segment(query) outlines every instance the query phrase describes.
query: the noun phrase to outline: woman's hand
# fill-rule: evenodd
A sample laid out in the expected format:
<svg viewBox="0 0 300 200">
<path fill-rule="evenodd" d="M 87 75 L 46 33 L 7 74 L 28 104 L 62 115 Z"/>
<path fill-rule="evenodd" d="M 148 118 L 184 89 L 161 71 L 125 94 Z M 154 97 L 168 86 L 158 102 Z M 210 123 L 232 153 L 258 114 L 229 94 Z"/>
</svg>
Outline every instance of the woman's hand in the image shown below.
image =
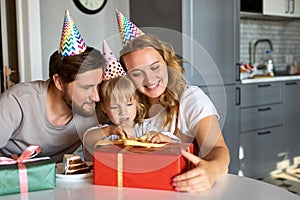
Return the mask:
<svg viewBox="0 0 300 200">
<path fill-rule="evenodd" d="M 181 152 L 183 156 L 194 164 L 195 168 L 177 176 L 173 178 L 173 185 L 177 191 L 198 192 L 204 191 L 210 189 L 216 180 L 217 178 L 215 175 L 214 169 L 214 164 L 209 161 L 204 160 L 194 155 L 183 150 Z"/>
<path fill-rule="evenodd" d="M 217 116 L 213 115 L 214 116 L 209 116 L 202 119 L 198 122 L 198 127 L 196 133 L 196 137 L 197 143 L 200 148 L 200 152 L 203 158 L 201 158 L 185 151 L 181 151 L 183 156 L 194 164 L 195 168 L 177 176 L 173 180 L 173 184 L 176 190 L 180 191 L 195 192 L 199 192 L 204 191 L 210 189 L 218 178 L 222 176 L 228 172 L 228 167 L 230 160 L 229 152 L 226 144 L 222 135 Z"/>
<path fill-rule="evenodd" d="M 146 140 L 149 142 L 153 143 L 168 142 L 172 142 L 172 139 L 169 137 L 163 134 L 158 132 L 153 132 L 155 133 L 152 133 L 148 136 Z"/>
</svg>

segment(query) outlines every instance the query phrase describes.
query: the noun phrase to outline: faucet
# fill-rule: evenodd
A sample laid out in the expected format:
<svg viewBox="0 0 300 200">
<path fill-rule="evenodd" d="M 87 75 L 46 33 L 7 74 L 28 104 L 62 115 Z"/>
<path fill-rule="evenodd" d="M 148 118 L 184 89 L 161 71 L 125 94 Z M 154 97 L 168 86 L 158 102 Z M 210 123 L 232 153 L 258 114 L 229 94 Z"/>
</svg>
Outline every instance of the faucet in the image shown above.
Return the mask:
<svg viewBox="0 0 300 200">
<path fill-rule="evenodd" d="M 269 44 L 271 52 L 272 50 L 273 52 L 273 46 L 271 40 L 267 39 L 258 39 L 260 40 L 256 40 L 254 44 L 253 55 L 253 63 L 255 63 L 256 59 L 256 48 L 259 43 L 263 42 L 267 42 Z"/>
</svg>

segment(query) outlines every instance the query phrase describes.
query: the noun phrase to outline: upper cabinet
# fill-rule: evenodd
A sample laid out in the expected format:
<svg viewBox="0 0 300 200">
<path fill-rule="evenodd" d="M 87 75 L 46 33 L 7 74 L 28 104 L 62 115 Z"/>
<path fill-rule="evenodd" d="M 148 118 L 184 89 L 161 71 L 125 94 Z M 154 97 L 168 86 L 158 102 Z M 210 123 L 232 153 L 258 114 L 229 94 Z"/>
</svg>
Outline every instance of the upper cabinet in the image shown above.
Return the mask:
<svg viewBox="0 0 300 200">
<path fill-rule="evenodd" d="M 300 17 L 300 0 L 263 0 L 263 14 L 266 15 L 272 15 L 288 17 Z"/>
<path fill-rule="evenodd" d="M 300 16 L 300 0 L 240 0 L 241 4 L 241 17 L 256 18 L 267 17 L 265 18 L 272 17 L 284 17 L 299 18 Z"/>
</svg>

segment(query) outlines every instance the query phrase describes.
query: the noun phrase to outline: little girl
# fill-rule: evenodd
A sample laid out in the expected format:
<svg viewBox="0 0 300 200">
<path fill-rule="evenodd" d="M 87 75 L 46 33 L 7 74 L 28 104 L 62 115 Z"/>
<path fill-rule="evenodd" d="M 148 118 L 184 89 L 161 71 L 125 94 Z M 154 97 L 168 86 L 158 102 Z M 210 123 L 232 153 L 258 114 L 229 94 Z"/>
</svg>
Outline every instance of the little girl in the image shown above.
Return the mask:
<svg viewBox="0 0 300 200">
<path fill-rule="evenodd" d="M 147 137 L 147 141 L 154 143 L 165 142 L 181 142 L 176 136 L 169 132 L 164 132 L 160 133 L 157 129 L 144 119 L 146 113 L 144 105 L 140 103 L 137 95 L 136 94 L 136 89 L 132 81 L 127 77 L 125 72 L 117 60 L 113 55 L 107 44 L 104 41 L 103 46 L 103 54 L 107 61 L 103 76 L 103 81 L 100 86 L 99 89 L 100 102 L 96 105 L 96 112 L 100 125 L 88 129 L 84 135 L 84 143 L 86 147 L 93 148 L 96 142 L 101 139 L 110 140 L 114 140 L 125 137 L 130 138 L 143 136 L 148 132 L 151 134 Z"/>
</svg>

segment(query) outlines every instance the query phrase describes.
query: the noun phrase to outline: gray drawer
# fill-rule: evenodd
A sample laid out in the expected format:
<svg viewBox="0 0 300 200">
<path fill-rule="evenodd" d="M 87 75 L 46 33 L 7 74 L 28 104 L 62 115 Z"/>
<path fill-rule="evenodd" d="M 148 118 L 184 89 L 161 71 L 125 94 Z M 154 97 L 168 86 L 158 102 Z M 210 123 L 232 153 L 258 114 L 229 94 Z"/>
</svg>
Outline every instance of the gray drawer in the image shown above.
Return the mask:
<svg viewBox="0 0 300 200">
<path fill-rule="evenodd" d="M 262 83 L 256 84 L 242 85 L 241 88 L 241 107 L 246 107 L 259 105 L 273 103 L 277 103 L 282 102 L 283 97 L 281 87 L 281 83 L 277 82 L 278 83 Z"/>
<path fill-rule="evenodd" d="M 280 125 L 284 124 L 283 123 L 282 109 L 283 105 L 280 103 L 281 104 L 276 104 L 261 106 L 246 108 L 242 108 L 240 111 L 240 115 L 241 119 L 240 123 L 241 132 L 244 132 L 269 127 Z"/>
<path fill-rule="evenodd" d="M 277 169 L 277 163 L 283 160 L 282 154 L 284 145 L 283 142 L 284 137 L 283 126 L 267 129 L 262 129 L 258 131 L 253 132 L 249 132 L 245 134 L 240 134 L 240 146 L 239 150 L 240 164 L 240 171 L 246 176 L 256 178 L 261 178 L 267 175 L 272 171 Z"/>
</svg>

